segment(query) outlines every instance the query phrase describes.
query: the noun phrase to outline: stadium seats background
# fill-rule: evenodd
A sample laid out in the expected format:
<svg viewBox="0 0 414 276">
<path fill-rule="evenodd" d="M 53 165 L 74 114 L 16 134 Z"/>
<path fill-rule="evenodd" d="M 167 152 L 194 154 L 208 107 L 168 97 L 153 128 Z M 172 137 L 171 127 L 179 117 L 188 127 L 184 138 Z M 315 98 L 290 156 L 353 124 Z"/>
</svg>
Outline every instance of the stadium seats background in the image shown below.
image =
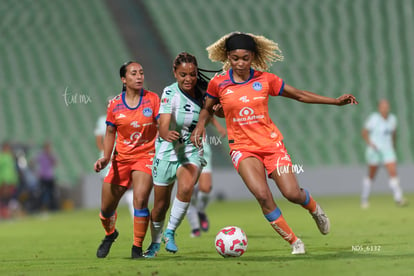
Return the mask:
<svg viewBox="0 0 414 276">
<path fill-rule="evenodd" d="M 347 164 L 362 164 L 364 148 L 360 133 L 365 117 L 375 109 L 377 100 L 385 96 L 390 100 L 393 111 L 399 119 L 398 154 L 401 163 L 413 163 L 414 157 L 414 115 L 410 108 L 414 105 L 413 87 L 414 63 L 414 0 L 389 1 L 385 0 L 368 1 L 294 0 L 230 0 L 226 1 L 146 0 L 142 1 L 56 0 L 18 1 L 6 0 L 0 2 L 1 33 L 0 44 L 0 141 L 8 140 L 37 147 L 46 140 L 51 140 L 60 161 L 58 177 L 61 182 L 73 185 L 81 175 L 91 173 L 93 164 L 98 155 L 93 134 L 97 117 L 105 112 L 105 98 L 120 93 L 119 66 L 127 60 L 142 60 L 147 78 L 146 87 L 158 93 L 173 80 L 169 74 L 173 58 L 181 51 L 187 51 L 197 56 L 200 68 L 217 69 L 220 65 L 209 62 L 205 48 L 224 34 L 234 31 L 241 31 L 261 34 L 279 43 L 285 57 L 284 62 L 274 64 L 271 70 L 293 86 L 334 97 L 346 92 L 355 94 L 360 101 L 360 105 L 343 107 L 306 105 L 280 97 L 270 100 L 272 118 L 284 134 L 287 147 L 295 162 L 310 167 Z M 227 145 L 214 147 L 216 155 L 214 166 L 231 167 L 227 154 Z M 127 18 L 129 25 L 122 25 Z"/>
</svg>

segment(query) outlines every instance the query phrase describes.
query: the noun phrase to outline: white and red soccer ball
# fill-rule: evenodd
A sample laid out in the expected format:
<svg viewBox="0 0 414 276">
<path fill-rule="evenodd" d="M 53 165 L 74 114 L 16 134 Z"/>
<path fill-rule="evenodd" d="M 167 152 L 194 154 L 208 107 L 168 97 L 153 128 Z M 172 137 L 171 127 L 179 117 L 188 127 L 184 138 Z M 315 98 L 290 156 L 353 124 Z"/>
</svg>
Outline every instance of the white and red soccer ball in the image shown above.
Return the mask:
<svg viewBox="0 0 414 276">
<path fill-rule="evenodd" d="M 247 237 L 243 230 L 236 226 L 228 226 L 223 228 L 217 233 L 215 241 L 215 247 L 217 251 L 221 256 L 226 257 L 239 257 L 244 254 L 247 249 L 248 242 Z"/>
</svg>

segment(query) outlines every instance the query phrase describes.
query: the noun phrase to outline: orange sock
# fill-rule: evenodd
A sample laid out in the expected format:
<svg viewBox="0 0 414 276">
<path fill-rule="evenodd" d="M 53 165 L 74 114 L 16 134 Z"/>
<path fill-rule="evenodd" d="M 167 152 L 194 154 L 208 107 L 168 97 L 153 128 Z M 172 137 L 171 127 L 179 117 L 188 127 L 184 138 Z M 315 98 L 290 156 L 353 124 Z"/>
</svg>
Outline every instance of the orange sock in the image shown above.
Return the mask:
<svg viewBox="0 0 414 276">
<path fill-rule="evenodd" d="M 146 234 L 150 218 L 149 210 L 147 208 L 139 210 L 135 209 L 134 212 L 134 227 L 133 225 L 134 231 L 134 240 L 133 244 L 138 247 L 142 247 L 142 244 Z"/>
<path fill-rule="evenodd" d="M 271 225 L 281 237 L 290 243 L 290 244 L 294 243 L 297 239 L 296 235 L 295 235 L 282 215 L 280 215 L 277 219 L 269 223 L 271 224 Z"/>
<path fill-rule="evenodd" d="M 100 211 L 100 217 L 102 224 L 103 227 L 105 231 L 106 235 L 108 235 L 112 234 L 115 230 L 115 226 L 117 218 L 117 212 L 115 211 L 111 216 L 107 217 L 105 217 Z"/>
<path fill-rule="evenodd" d="M 306 194 L 306 198 L 305 202 L 302 205 L 302 207 L 306 209 L 310 212 L 312 213 L 316 211 L 316 202 L 312 197 L 307 190 L 303 189 Z"/>
</svg>

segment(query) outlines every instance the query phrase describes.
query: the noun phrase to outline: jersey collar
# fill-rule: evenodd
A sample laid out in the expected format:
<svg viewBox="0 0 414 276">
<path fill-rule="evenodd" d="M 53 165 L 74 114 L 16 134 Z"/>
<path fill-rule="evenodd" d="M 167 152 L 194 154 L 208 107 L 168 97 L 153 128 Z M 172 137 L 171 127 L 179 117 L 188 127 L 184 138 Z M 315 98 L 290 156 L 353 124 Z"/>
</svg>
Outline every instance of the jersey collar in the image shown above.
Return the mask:
<svg viewBox="0 0 414 276">
<path fill-rule="evenodd" d="M 254 71 L 251 67 L 250 70 L 250 75 L 248 79 L 246 81 L 242 82 L 235 82 L 233 78 L 233 69 L 230 69 L 229 71 L 229 75 L 231 80 L 233 84 L 244 84 L 248 82 L 252 79 L 254 74 Z"/>
<path fill-rule="evenodd" d="M 124 90 L 122 93 L 122 100 L 124 104 L 128 109 L 133 110 L 137 109 L 140 105 L 141 104 L 144 92 L 144 90 L 142 87 L 140 94 L 140 99 L 138 105 L 135 107 L 129 107 L 125 100 L 125 97 L 126 93 Z"/>
</svg>

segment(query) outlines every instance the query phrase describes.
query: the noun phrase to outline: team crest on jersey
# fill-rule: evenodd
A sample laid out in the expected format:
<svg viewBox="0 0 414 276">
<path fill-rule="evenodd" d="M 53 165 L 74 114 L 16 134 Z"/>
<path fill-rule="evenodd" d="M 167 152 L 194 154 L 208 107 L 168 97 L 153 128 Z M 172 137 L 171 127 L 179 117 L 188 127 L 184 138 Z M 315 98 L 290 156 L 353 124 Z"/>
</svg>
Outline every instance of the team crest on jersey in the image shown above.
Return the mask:
<svg viewBox="0 0 414 276">
<path fill-rule="evenodd" d="M 148 107 L 143 109 L 143 114 L 145 117 L 149 117 L 151 116 L 153 112 L 151 108 Z"/>
<path fill-rule="evenodd" d="M 169 99 L 167 98 L 163 98 L 161 102 L 161 104 L 167 104 L 169 101 Z"/>
<path fill-rule="evenodd" d="M 257 91 L 260 91 L 262 88 L 262 84 L 259 82 L 254 82 L 252 85 L 253 89 Z"/>
</svg>

